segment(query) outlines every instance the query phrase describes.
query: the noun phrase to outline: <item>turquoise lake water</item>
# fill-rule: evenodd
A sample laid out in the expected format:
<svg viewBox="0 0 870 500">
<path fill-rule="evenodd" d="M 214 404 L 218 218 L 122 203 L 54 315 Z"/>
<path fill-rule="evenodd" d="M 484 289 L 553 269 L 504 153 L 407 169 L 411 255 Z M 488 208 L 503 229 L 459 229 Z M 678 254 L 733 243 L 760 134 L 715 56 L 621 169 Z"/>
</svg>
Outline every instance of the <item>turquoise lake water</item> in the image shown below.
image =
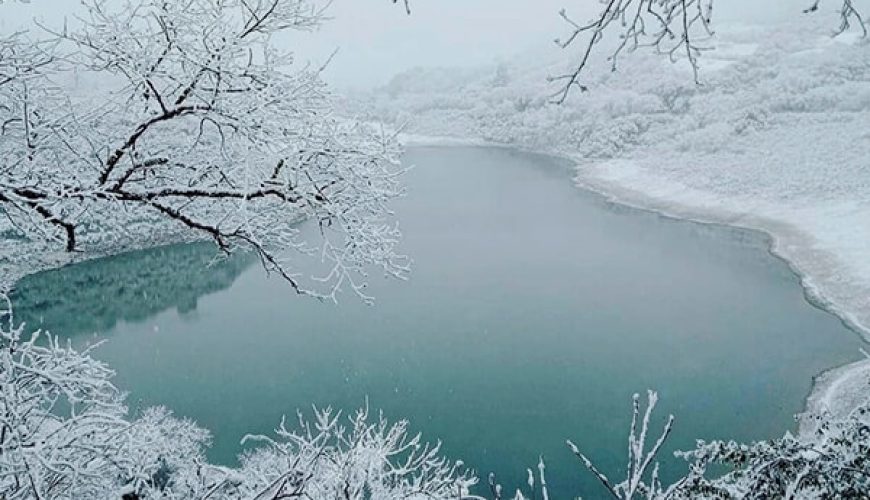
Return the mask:
<svg viewBox="0 0 870 500">
<path fill-rule="evenodd" d="M 214 431 L 210 459 L 232 465 L 243 434 L 270 432 L 284 415 L 315 405 L 353 409 L 368 402 L 392 419 L 407 419 L 430 440 L 442 439 L 445 453 L 476 468 L 485 477 L 491 470 L 510 491 L 525 480 L 525 470 L 545 456 L 552 498 L 598 498 L 604 493 L 569 453 L 564 441 L 571 438 L 613 479 L 622 478 L 632 394 L 651 388 L 661 393 L 656 428 L 673 412 L 677 423 L 662 460 L 665 480 L 687 470 L 670 452 L 691 447 L 696 438 L 753 440 L 777 437 L 793 425 L 816 373 L 860 358 L 861 340 L 835 317 L 808 304 L 795 274 L 768 253 L 765 236 L 744 230 L 678 221 L 608 203 L 598 196 L 572 187 L 568 166 L 546 157 L 495 148 L 412 148 L 407 155 L 409 194 L 395 206 L 405 237 L 401 250 L 413 257 L 415 269 L 407 282 L 372 277 L 370 292 L 378 299 L 372 307 L 346 295 L 337 306 L 295 296 L 277 277 L 267 277 L 251 257 L 240 256 L 209 266 L 215 250 L 206 244 L 166 247 L 88 262 L 25 278 L 14 296 L 18 318 L 68 336 L 81 344 L 109 338 L 96 354 L 117 369 L 117 385 L 130 392 L 131 406 L 162 404 Z"/>
</svg>

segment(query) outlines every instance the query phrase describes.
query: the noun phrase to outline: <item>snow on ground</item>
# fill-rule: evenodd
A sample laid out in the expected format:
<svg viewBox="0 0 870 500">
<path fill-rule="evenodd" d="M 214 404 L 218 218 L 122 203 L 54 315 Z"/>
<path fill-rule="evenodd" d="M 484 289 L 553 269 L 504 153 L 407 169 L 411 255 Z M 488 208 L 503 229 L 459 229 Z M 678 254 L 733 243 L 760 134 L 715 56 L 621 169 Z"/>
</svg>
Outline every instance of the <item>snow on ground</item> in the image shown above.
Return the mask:
<svg viewBox="0 0 870 500">
<path fill-rule="evenodd" d="M 834 415 L 842 417 L 848 414 L 861 405 L 867 402 L 870 391 L 870 358 L 851 364 L 830 370 L 816 377 L 814 381 L 815 389 L 808 399 L 807 404 L 808 408 L 824 409 Z M 817 428 L 818 420 L 804 416 L 799 421 L 799 433 L 804 436 L 811 436 Z"/>
<path fill-rule="evenodd" d="M 544 78 L 564 71 L 565 53 L 556 60 L 522 59 L 480 70 L 475 77 L 467 71 L 448 85 L 450 70 L 412 70 L 368 97 L 364 105 L 348 105 L 351 113 L 403 125 L 414 143 L 426 142 L 426 136 L 462 137 L 465 143 L 481 140 L 570 157 L 577 162 L 577 183 L 626 203 L 693 219 L 726 223 L 762 230 L 774 236 L 774 252 L 790 262 L 814 300 L 840 316 L 870 340 L 870 44 L 850 34 L 832 40 L 827 19 L 806 17 L 779 28 L 721 27 L 714 49 L 702 61 L 702 86 L 693 85 L 687 65 L 645 55 L 624 60 L 618 73 L 611 73 L 604 63 L 588 74 L 589 93 L 575 93 L 567 104 L 556 106 L 547 101 L 553 91 Z M 864 362 L 821 375 L 808 402 L 811 410 L 847 411 L 856 394 L 870 395 L 870 365 Z"/>
</svg>

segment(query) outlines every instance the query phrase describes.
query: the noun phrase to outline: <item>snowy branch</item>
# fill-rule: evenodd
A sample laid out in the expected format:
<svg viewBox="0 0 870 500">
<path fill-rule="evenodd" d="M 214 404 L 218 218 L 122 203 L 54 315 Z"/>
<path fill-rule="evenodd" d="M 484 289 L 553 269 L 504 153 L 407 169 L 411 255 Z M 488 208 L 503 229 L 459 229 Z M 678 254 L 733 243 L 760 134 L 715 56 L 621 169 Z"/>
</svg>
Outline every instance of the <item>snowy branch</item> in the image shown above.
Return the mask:
<svg viewBox="0 0 870 500">
<path fill-rule="evenodd" d="M 581 81 L 599 45 L 605 44 L 612 71 L 617 69 L 619 60 L 624 54 L 633 52 L 641 48 L 650 48 L 656 53 L 665 55 L 673 62 L 684 58 L 692 68 L 695 84 L 700 83 L 699 73 L 700 69 L 699 60 L 703 51 L 709 48 L 705 45 L 714 35 L 712 27 L 713 0 L 605 0 L 603 10 L 592 19 L 585 22 L 576 21 L 563 9 L 559 14 L 568 26 L 568 34 L 555 42 L 563 49 L 574 46 L 580 46 L 579 60 L 569 72 L 549 78 L 560 86 L 553 99 L 558 103 L 563 103 L 575 87 L 586 92 L 587 86 Z M 835 35 L 845 32 L 855 24 L 867 35 L 867 28 L 862 16 L 852 0 L 843 0 L 839 12 L 841 23 Z M 822 0 L 816 0 L 805 12 L 816 12 Z"/>
<path fill-rule="evenodd" d="M 313 29 L 323 21 L 323 12 L 305 0 L 245 0 L 173 2 L 138 0 L 126 6 L 101 0 L 87 0 L 87 14 L 72 28 L 51 32 L 55 45 L 32 45 L 22 35 L 0 46 L 0 82 L 5 82 L 0 97 L 0 206 L 21 230 L 32 238 L 59 241 L 67 251 L 89 251 L 98 241 L 136 239 L 126 230 L 131 221 L 149 220 L 162 231 L 213 240 L 221 251 L 253 250 L 267 269 L 283 277 L 297 292 L 333 299 L 344 286 L 363 297 L 367 267 L 374 265 L 399 278 L 407 272 L 406 260 L 393 252 L 400 236 L 388 204 L 402 192 L 398 159 L 400 151 L 394 137 L 374 128 L 332 117 L 331 97 L 317 69 L 295 66 L 292 55 L 279 51 L 270 40 L 280 31 Z M 330 265 L 323 278 L 305 283 L 294 263 L 293 254 L 318 254 Z M 296 222 L 309 218 L 321 227 L 322 241 L 306 241 Z M 34 50 L 42 50 L 47 57 L 35 57 Z"/>
<path fill-rule="evenodd" d="M 861 30 L 864 37 L 868 36 L 868 29 L 864 19 L 860 12 L 854 5 L 854 0 L 843 0 L 839 9 L 840 25 L 835 32 L 835 36 L 843 33 L 852 28 L 855 22 Z M 823 0 L 814 0 L 812 5 L 804 10 L 805 13 L 813 13 L 818 11 L 820 4 Z"/>
<path fill-rule="evenodd" d="M 701 44 L 713 35 L 711 23 L 713 0 L 609 0 L 600 14 L 590 21 L 583 23 L 573 20 L 564 9 L 559 14 L 571 29 L 565 39 L 557 39 L 556 43 L 563 48 L 578 44 L 583 45 L 579 63 L 568 73 L 550 78 L 555 82 L 559 82 L 561 90 L 554 96 L 558 103 L 564 102 L 573 88 L 577 87 L 585 91 L 586 87 L 581 83 L 581 76 L 589 63 L 595 48 L 605 40 L 605 35 L 612 31 L 618 31 L 618 40 L 608 59 L 613 70 L 616 70 L 619 58 L 624 52 L 632 52 L 641 47 L 650 47 L 659 53 L 665 54 L 674 62 L 681 54 L 686 57 L 693 69 L 695 81 L 698 82 L 698 59 L 703 48 Z"/>
<path fill-rule="evenodd" d="M 407 15 L 411 13 L 410 6 L 410 0 L 402 0 L 404 4 Z M 393 3 L 396 4 L 400 1 L 398 0 L 393 0 Z"/>
</svg>

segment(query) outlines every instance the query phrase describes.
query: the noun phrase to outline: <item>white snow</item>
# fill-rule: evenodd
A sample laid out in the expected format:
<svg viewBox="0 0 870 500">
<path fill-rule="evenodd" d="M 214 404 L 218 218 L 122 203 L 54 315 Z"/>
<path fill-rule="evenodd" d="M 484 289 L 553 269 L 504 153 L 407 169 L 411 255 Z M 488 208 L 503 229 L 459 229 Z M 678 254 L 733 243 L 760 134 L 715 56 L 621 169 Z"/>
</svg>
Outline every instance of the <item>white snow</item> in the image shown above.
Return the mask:
<svg viewBox="0 0 870 500">
<path fill-rule="evenodd" d="M 851 364 L 830 370 L 816 377 L 814 381 L 814 389 L 807 402 L 807 408 L 824 409 L 837 419 L 845 417 L 857 407 L 867 402 L 870 391 L 870 358 Z M 810 418 L 801 418 L 799 431 L 802 436 L 811 436 L 817 428 L 817 421 Z"/>
</svg>

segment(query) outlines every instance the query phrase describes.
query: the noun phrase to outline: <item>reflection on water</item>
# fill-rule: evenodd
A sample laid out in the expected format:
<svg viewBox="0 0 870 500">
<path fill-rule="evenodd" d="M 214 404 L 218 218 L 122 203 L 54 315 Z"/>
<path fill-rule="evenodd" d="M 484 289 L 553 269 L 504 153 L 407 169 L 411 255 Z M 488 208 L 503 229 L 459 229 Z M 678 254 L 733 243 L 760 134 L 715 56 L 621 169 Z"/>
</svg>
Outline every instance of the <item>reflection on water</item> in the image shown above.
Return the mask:
<svg viewBox="0 0 870 500">
<path fill-rule="evenodd" d="M 198 300 L 203 296 L 228 288 L 239 275 L 256 260 L 250 254 L 235 254 L 226 258 L 216 254 L 215 246 L 207 242 L 186 245 L 174 245 L 133 252 L 114 257 L 93 260 L 55 270 L 38 273 L 21 279 L 11 297 L 17 320 L 26 322 L 29 326 L 58 332 L 66 336 L 88 333 L 104 333 L 114 328 L 119 321 L 136 322 L 171 308 L 176 308 L 179 313 L 184 314 L 196 310 Z"/>
</svg>

